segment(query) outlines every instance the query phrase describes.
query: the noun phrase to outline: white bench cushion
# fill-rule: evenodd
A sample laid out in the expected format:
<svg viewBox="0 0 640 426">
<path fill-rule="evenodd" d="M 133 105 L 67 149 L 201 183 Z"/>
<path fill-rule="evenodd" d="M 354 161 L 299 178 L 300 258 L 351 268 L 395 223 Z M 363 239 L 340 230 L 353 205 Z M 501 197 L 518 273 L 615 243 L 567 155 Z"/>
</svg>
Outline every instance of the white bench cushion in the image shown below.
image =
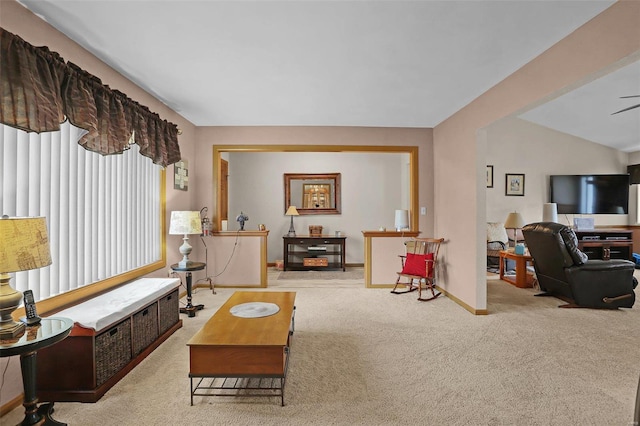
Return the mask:
<svg viewBox="0 0 640 426">
<path fill-rule="evenodd" d="M 132 282 L 57 313 L 56 316 L 69 318 L 84 327 L 91 328 L 98 332 L 119 321 L 131 315 L 142 308 L 151 303 L 180 285 L 180 280 L 176 278 L 142 278 Z"/>
</svg>

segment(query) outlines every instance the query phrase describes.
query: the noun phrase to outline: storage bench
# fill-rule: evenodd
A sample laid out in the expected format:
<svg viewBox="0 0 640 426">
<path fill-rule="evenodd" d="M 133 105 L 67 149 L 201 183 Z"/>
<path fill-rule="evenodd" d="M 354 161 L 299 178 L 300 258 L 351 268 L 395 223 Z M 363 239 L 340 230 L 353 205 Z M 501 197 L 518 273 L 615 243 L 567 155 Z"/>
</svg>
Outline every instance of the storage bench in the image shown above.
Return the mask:
<svg viewBox="0 0 640 426">
<path fill-rule="evenodd" d="M 95 402 L 115 384 L 182 325 L 179 315 L 179 278 L 141 278 L 55 314 L 58 317 L 66 317 L 74 320 L 74 326 L 69 336 L 57 344 L 39 351 L 37 367 L 37 394 L 40 401 L 62 401 Z"/>
</svg>

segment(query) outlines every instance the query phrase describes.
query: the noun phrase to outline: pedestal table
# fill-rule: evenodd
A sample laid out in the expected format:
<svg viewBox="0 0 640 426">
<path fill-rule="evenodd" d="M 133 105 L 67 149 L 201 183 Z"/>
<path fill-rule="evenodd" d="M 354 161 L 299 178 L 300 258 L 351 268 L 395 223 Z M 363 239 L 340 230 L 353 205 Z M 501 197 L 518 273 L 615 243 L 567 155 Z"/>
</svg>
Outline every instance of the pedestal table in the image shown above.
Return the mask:
<svg viewBox="0 0 640 426">
<path fill-rule="evenodd" d="M 39 324 L 27 326 L 25 332 L 22 336 L 10 339 L 0 340 L 0 357 L 6 357 L 20 355 L 20 360 L 24 392 L 23 405 L 25 409 L 25 417 L 21 424 L 26 425 L 67 425 L 50 418 L 53 411 L 53 402 L 38 406 L 38 399 L 36 393 L 36 356 L 38 350 L 52 345 L 62 340 L 68 336 L 73 326 L 73 322 L 70 318 L 56 317 L 42 318 Z"/>
<path fill-rule="evenodd" d="M 187 266 L 181 267 L 178 263 L 171 265 L 171 269 L 176 272 L 186 272 L 187 301 L 187 305 L 183 308 L 180 308 L 180 313 L 187 313 L 189 317 L 193 317 L 196 315 L 196 311 L 204 309 L 204 304 L 192 305 L 192 271 L 203 270 L 206 266 L 206 264 L 201 262 L 188 262 Z"/>
</svg>

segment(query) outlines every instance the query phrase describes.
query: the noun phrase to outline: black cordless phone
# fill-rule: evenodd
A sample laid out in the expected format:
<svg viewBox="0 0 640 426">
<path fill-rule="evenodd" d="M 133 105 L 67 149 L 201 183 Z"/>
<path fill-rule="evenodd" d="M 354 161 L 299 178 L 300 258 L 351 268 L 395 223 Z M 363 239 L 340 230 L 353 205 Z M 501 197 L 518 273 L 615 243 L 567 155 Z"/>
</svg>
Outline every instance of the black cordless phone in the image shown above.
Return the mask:
<svg viewBox="0 0 640 426">
<path fill-rule="evenodd" d="M 24 297 L 24 304 L 26 316 L 26 321 L 27 325 L 32 325 L 37 324 L 42 320 L 37 314 L 35 302 L 32 290 L 27 290 L 23 293 Z"/>
</svg>

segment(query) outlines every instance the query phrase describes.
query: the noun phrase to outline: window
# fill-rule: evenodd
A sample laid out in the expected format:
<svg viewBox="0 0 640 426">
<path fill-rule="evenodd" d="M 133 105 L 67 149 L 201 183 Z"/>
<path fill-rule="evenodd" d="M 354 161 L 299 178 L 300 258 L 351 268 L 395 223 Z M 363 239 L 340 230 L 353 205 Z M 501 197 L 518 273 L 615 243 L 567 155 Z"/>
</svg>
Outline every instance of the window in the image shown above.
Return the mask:
<svg viewBox="0 0 640 426">
<path fill-rule="evenodd" d="M 138 146 L 134 144 L 122 154 L 105 156 L 85 150 L 77 142 L 84 131 L 65 122 L 57 132 L 29 133 L 7 126 L 0 125 L 0 214 L 12 216 L 45 216 L 47 220 L 53 265 L 35 270 L 16 273 L 11 286 L 21 291 L 32 289 L 36 300 L 42 300 L 109 279 L 112 284 L 118 284 L 164 266 L 163 242 L 164 192 L 164 171 L 147 157 L 140 155 Z"/>
</svg>

